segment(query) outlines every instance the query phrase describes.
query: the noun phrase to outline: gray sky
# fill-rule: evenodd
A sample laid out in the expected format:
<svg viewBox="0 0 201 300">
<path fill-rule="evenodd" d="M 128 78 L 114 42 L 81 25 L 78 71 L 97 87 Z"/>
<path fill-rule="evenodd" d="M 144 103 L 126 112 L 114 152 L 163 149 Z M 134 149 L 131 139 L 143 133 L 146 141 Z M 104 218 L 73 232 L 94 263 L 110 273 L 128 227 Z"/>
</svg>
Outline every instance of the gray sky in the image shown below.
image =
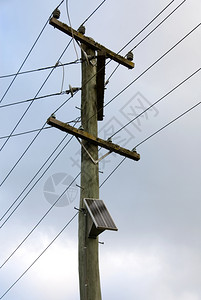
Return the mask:
<svg viewBox="0 0 201 300">
<path fill-rule="evenodd" d="M 196 108 L 136 148 L 142 158 L 138 163 L 126 159 L 117 170 L 103 185 L 100 190 L 100 198 L 104 200 L 118 228 L 118 232 L 104 232 L 99 239 L 105 243 L 100 246 L 100 268 L 102 292 L 103 299 L 150 300 L 199 300 L 201 293 L 201 259 L 200 176 L 201 164 L 200 119 L 201 105 Z M 104 138 L 120 128 L 143 110 L 165 95 L 198 69 L 201 51 L 200 26 L 152 67 L 147 69 L 182 38 L 200 23 L 201 3 L 197 0 L 187 1 L 146 39 L 136 47 L 139 42 L 182 2 L 175 0 L 156 20 L 120 53 L 124 55 L 135 46 L 134 55 L 135 69 L 129 70 L 120 66 L 111 78 L 105 92 L 105 104 L 114 98 L 123 88 L 136 79 L 134 83 L 106 107 L 104 121 L 99 123 L 99 136 Z M 67 137 L 58 150 L 19 198 L 15 205 L 24 198 L 23 202 L 0 230 L 0 265 L 4 262 L 43 216 L 51 206 L 51 202 L 59 195 L 70 181 L 79 174 L 80 146 L 74 138 L 25 198 L 26 193 L 43 173 L 59 151 L 71 137 Z M 30 269 L 2 299 L 30 300 L 79 299 L 77 251 L 77 217 L 62 234 Z M 22 1 L 0 0 L 0 41 L 1 45 L 0 76 L 16 73 L 51 13 L 58 4 L 56 0 L 46 1 Z M 112 50 L 117 52 L 154 18 L 171 1 L 135 1 L 127 0 L 123 2 L 107 0 L 103 5 L 86 23 L 86 34 Z M 0 298 L 6 291 L 34 261 L 71 218 L 75 215 L 74 206 L 79 207 L 79 189 L 74 185 L 17 251 L 0 270 Z M 167 96 L 145 114 L 114 136 L 113 141 L 131 149 L 169 122 L 200 101 L 200 71 Z M 52 128 L 41 132 L 27 152 L 0 187 L 0 219 L 17 198 L 64 137 L 64 133 Z M 70 38 L 48 24 L 23 67 L 22 71 L 55 65 Z M 35 101 L 31 106 L 16 129 L 15 133 L 41 128 L 49 117 L 69 96 L 63 95 Z M 0 105 L 7 104 L 35 97 L 51 70 L 47 70 L 18 76 Z M 11 137 L 0 153 L 1 167 L 0 181 L 3 181 L 35 136 L 35 132 L 24 135 Z M 28 103 L 1 108 L 0 138 L 9 135 L 28 106 Z M 76 29 L 101 2 L 100 1 L 68 1 L 72 26 Z M 79 117 L 80 93 L 78 93 L 56 113 L 57 119 L 66 122 Z M 63 72 L 61 66 L 54 71 L 38 96 L 61 92 Z M 65 66 L 63 90 L 67 90 L 69 85 L 80 87 L 80 64 Z M 117 155 L 111 155 L 100 163 L 100 183 L 102 183 L 123 158 Z M 61 59 L 61 63 L 73 62 L 77 59 L 72 43 Z M 12 78 L 0 78 L 0 98 L 4 94 Z M 62 22 L 69 24 L 64 3 L 60 6 Z M 111 61 L 106 68 L 106 80 L 117 64 Z M 0 223 L 4 222 L 15 207 L 13 207 Z M 61 180 L 65 180 L 64 184 L 54 185 Z M 0 139 L 1 147 L 6 139 Z M 79 184 L 79 177 L 75 182 Z"/>
</svg>

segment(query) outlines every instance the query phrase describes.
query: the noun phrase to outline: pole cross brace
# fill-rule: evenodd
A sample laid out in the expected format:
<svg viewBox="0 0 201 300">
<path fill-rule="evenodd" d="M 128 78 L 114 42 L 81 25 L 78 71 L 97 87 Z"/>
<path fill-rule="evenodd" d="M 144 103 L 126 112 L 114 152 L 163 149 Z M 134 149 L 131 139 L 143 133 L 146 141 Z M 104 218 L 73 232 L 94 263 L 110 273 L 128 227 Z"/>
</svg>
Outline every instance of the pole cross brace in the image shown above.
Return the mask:
<svg viewBox="0 0 201 300">
<path fill-rule="evenodd" d="M 95 160 L 89 152 L 84 145 L 79 139 L 80 138 L 76 137 L 78 141 L 81 145 L 90 158 L 94 164 L 98 164 L 101 160 L 108 156 L 111 152 L 111 151 L 108 152 L 102 156 L 97 160 Z"/>
<path fill-rule="evenodd" d="M 85 140 L 96 145 L 104 148 L 110 151 L 110 152 L 114 152 L 123 156 L 131 159 L 137 161 L 140 159 L 140 154 L 139 154 L 135 151 L 131 151 L 119 146 L 119 145 L 113 143 L 99 138 L 94 136 L 87 132 L 83 130 L 73 127 L 66 123 L 60 121 L 53 117 L 49 117 L 51 118 L 48 118 L 47 123 L 48 124 L 59 129 L 63 131 L 71 134 L 77 137 Z"/>
</svg>

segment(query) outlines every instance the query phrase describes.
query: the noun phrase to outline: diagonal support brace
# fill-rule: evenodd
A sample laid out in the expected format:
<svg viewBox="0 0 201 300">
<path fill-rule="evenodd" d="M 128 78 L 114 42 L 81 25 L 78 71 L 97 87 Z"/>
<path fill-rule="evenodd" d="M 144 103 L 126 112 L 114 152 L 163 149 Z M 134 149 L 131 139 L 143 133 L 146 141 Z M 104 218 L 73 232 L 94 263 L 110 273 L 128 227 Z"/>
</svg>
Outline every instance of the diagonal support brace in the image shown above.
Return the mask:
<svg viewBox="0 0 201 300">
<path fill-rule="evenodd" d="M 95 160 L 89 152 L 84 145 L 79 139 L 77 136 L 78 143 L 79 142 L 83 148 L 90 158 L 94 164 L 98 164 L 101 160 L 108 156 L 111 152 L 111 151 L 108 152 L 102 156 L 97 160 Z"/>
<path fill-rule="evenodd" d="M 119 146 L 119 145 L 104 140 L 96 137 L 83 130 L 78 129 L 69 125 L 58 120 L 53 117 L 49 117 L 46 123 L 61 130 L 65 132 L 67 132 L 79 138 L 87 140 L 89 142 L 109 150 L 110 152 L 114 152 L 123 156 L 131 159 L 137 161 L 140 159 L 140 154 L 139 154 L 135 151 L 131 151 Z"/>
</svg>

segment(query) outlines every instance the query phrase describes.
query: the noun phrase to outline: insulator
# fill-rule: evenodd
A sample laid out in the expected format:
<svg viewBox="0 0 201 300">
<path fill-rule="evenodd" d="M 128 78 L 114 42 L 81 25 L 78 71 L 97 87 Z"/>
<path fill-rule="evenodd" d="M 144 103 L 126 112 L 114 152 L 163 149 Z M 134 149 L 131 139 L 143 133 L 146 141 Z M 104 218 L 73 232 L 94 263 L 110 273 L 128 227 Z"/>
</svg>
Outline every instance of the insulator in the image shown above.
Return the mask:
<svg viewBox="0 0 201 300">
<path fill-rule="evenodd" d="M 81 25 L 78 30 L 78 32 L 84 35 L 86 30 L 85 27 L 86 26 Z"/>
<path fill-rule="evenodd" d="M 57 19 L 61 18 L 60 17 L 60 11 L 57 7 L 53 12 L 53 17 Z"/>
<path fill-rule="evenodd" d="M 132 52 L 131 51 L 129 52 L 128 53 L 126 57 L 129 61 L 132 61 L 134 57 Z"/>
</svg>

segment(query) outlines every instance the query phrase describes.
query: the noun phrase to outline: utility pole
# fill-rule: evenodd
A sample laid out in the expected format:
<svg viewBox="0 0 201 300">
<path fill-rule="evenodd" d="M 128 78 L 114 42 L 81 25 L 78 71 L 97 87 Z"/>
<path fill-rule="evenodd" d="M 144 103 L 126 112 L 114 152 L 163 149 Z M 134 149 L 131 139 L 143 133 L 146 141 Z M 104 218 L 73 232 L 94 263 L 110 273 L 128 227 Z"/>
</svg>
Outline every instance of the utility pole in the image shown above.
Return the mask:
<svg viewBox="0 0 201 300">
<path fill-rule="evenodd" d="M 99 274 L 98 239 L 88 238 L 88 233 L 91 221 L 88 214 L 84 213 L 79 213 L 79 267 L 80 289 L 80 300 L 101 300 L 100 278 Z M 82 52 L 82 87 L 81 110 L 81 120 L 83 129 L 97 138 L 97 104 L 96 81 L 96 59 L 91 60 L 89 64 Z M 85 150 L 85 148 L 96 161 L 98 158 L 98 146 L 83 140 L 83 146 L 81 152 L 81 186 L 80 209 L 85 209 L 83 201 L 84 198 L 92 198 L 99 199 L 99 173 L 98 164 L 95 165 Z M 84 50 L 88 57 L 95 57 L 95 51 L 82 44 L 82 49 Z"/>
<path fill-rule="evenodd" d="M 81 43 L 82 55 L 82 85 L 81 108 L 81 118 L 82 128 L 78 129 L 73 127 L 68 124 L 62 122 L 51 116 L 47 121 L 47 123 L 59 129 L 72 134 L 78 138 L 82 138 L 80 142 L 82 146 L 81 155 L 81 183 L 79 223 L 79 271 L 80 293 L 80 300 L 101 300 L 101 294 L 99 268 L 99 254 L 98 256 L 99 244 L 98 236 L 104 229 L 117 230 L 105 207 L 101 207 L 102 203 L 99 199 L 99 170 L 98 163 L 100 159 L 98 157 L 98 145 L 109 150 L 108 154 L 114 152 L 137 161 L 141 158 L 137 152 L 125 149 L 109 141 L 103 140 L 97 137 L 98 126 L 97 121 L 103 120 L 104 79 L 105 73 L 105 62 L 106 58 L 110 58 L 123 65 L 129 68 L 133 68 L 134 64 L 129 60 L 113 52 L 65 24 L 57 20 L 54 16 L 50 21 L 51 25 L 71 36 Z M 98 201 L 94 218 L 85 201 L 87 198 L 92 201 L 96 199 Z M 98 226 L 97 222 L 102 218 L 102 225 Z M 97 216 L 99 220 L 96 222 Z"/>
</svg>

